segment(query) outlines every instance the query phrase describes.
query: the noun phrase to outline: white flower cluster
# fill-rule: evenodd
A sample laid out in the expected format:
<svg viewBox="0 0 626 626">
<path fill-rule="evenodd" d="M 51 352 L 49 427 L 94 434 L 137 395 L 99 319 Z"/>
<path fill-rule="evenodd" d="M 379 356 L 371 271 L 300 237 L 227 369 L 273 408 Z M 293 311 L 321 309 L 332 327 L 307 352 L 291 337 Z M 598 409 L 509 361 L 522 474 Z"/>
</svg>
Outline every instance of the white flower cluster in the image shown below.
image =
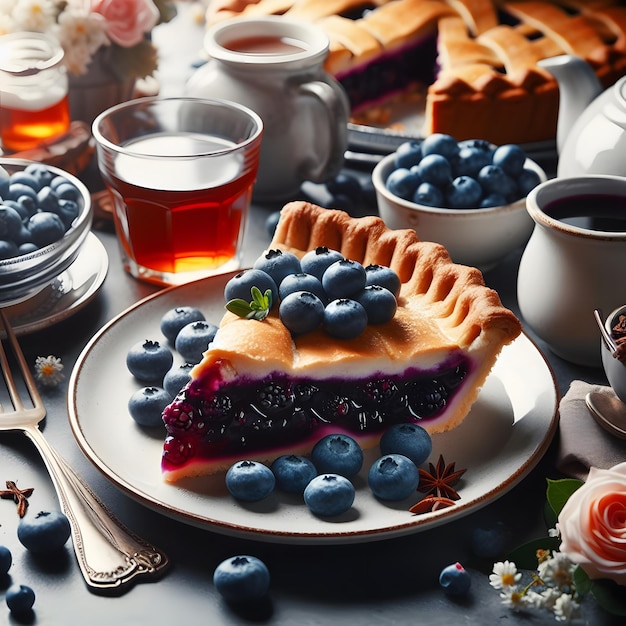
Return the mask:
<svg viewBox="0 0 626 626">
<path fill-rule="evenodd" d="M 538 565 L 536 573 L 532 572 L 530 582 L 522 585 L 522 573 L 518 572 L 516 564 L 510 561 L 498 562 L 494 564 L 492 572 L 489 577 L 491 586 L 500 592 L 500 597 L 504 605 L 517 611 L 534 608 L 546 610 L 554 614 L 556 620 L 562 622 L 570 622 L 580 615 L 580 606 L 573 582 L 573 573 L 576 567 L 565 554 L 555 551 L 538 551 Z"/>
<path fill-rule="evenodd" d="M 65 64 L 69 72 L 76 75 L 84 74 L 93 55 L 101 46 L 111 44 L 105 32 L 105 21 L 102 15 L 91 11 L 90 3 L 79 0 L 69 0 L 61 2 L 53 0 L 0 0 L 0 34 L 5 34 L 24 31 L 46 33 L 57 39 L 65 51 Z"/>
<path fill-rule="evenodd" d="M 52 355 L 46 357 L 38 356 L 35 362 L 35 376 L 38 382 L 45 386 L 50 387 L 58 385 L 64 379 L 63 366 L 61 359 Z"/>
</svg>

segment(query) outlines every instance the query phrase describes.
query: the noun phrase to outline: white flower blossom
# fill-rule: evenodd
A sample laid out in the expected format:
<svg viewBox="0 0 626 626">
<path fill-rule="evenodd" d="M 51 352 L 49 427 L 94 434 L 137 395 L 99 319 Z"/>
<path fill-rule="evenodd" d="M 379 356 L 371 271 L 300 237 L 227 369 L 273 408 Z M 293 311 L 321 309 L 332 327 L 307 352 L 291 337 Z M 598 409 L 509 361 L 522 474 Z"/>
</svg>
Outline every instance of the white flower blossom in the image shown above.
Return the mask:
<svg viewBox="0 0 626 626">
<path fill-rule="evenodd" d="M 17 0 L 12 12 L 13 17 L 18 26 L 24 31 L 45 32 L 50 29 L 55 22 L 56 13 L 54 3 L 50 0 Z"/>
<path fill-rule="evenodd" d="M 517 572 L 516 563 L 505 560 L 507 561 L 495 563 L 493 567 L 493 573 L 489 575 L 490 585 L 496 589 L 505 589 L 509 587 L 513 587 L 521 578 L 521 573 Z"/>
<path fill-rule="evenodd" d="M 565 622 L 569 622 L 579 616 L 580 612 L 580 604 L 569 594 L 562 594 L 556 600 L 553 611 L 557 621 Z"/>
<path fill-rule="evenodd" d="M 504 605 L 516 611 L 519 611 L 531 606 L 527 595 L 520 591 L 517 586 L 508 586 L 500 592 L 500 597 Z"/>
<path fill-rule="evenodd" d="M 548 530 L 548 535 L 549 537 L 560 538 L 560 535 L 561 536 L 559 523 L 557 522 L 555 525 L 555 527 Z"/>
<path fill-rule="evenodd" d="M 563 591 L 570 592 L 573 584 L 573 573 L 575 566 L 565 554 L 554 551 L 551 558 L 539 563 L 537 570 L 540 577 L 546 585 L 553 586 Z"/>
<path fill-rule="evenodd" d="M 50 355 L 46 357 L 37 356 L 35 363 L 35 375 L 37 380 L 42 384 L 46 386 L 57 386 L 64 378 L 63 369 L 63 365 L 60 358 Z"/>
</svg>

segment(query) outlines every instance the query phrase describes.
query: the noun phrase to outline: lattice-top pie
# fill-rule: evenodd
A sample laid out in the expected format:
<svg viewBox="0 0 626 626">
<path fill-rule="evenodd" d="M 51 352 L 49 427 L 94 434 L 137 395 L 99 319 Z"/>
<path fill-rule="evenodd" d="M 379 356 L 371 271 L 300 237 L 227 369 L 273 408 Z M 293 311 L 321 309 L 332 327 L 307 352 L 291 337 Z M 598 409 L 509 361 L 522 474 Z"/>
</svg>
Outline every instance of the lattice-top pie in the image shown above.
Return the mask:
<svg viewBox="0 0 626 626">
<path fill-rule="evenodd" d="M 478 269 L 454 264 L 443 246 L 419 241 L 413 230 L 390 231 L 378 217 L 352 218 L 342 211 L 324 209 L 304 202 L 286 204 L 270 248 L 293 252 L 300 257 L 321 245 L 339 251 L 348 259 L 391 267 L 402 281 L 396 314 L 390 322 L 368 328 L 356 339 L 335 339 L 320 329 L 294 338 L 273 311 L 264 321 L 241 318 L 227 311 L 217 334 L 200 364 L 192 370 L 192 379 L 163 414 L 168 434 L 164 447 L 162 466 L 167 481 L 224 470 L 242 457 L 268 461 L 284 453 L 305 453 L 327 432 L 346 432 L 366 446 L 375 444 L 385 428 L 395 422 L 416 421 L 432 433 L 452 429 L 466 417 L 502 347 L 517 337 L 521 330 L 519 320 L 502 305 L 497 293 L 486 287 Z"/>
<path fill-rule="evenodd" d="M 357 121 L 378 122 L 387 110 L 383 103 L 402 94 L 427 87 L 426 100 L 414 105 L 425 110 L 424 135 L 436 132 L 448 133 L 459 139 L 482 138 L 497 144 L 530 142 L 555 139 L 558 110 L 558 87 L 551 75 L 537 64 L 540 59 L 565 54 L 577 55 L 590 63 L 606 88 L 626 72 L 626 7 L 621 0 L 546 0 L 542 1 L 442 0 L 211 0 L 208 11 L 208 22 L 239 16 L 283 15 L 313 21 L 326 31 L 331 42 L 327 68 L 346 88 Z"/>
</svg>

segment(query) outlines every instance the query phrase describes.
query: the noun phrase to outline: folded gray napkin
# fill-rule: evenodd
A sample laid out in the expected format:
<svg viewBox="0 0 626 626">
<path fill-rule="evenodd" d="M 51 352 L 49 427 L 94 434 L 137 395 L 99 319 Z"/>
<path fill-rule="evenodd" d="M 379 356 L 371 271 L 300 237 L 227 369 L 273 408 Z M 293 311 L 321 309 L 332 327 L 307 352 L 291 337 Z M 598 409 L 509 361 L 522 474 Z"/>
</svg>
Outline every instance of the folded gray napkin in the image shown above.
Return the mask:
<svg viewBox="0 0 626 626">
<path fill-rule="evenodd" d="M 588 392 L 597 392 L 614 395 L 611 387 L 574 380 L 560 402 L 559 441 L 557 455 L 557 469 L 567 476 L 584 480 L 591 466 L 606 469 L 626 460 L 626 441 L 613 436 L 597 423 L 585 403 L 585 398 Z"/>
</svg>

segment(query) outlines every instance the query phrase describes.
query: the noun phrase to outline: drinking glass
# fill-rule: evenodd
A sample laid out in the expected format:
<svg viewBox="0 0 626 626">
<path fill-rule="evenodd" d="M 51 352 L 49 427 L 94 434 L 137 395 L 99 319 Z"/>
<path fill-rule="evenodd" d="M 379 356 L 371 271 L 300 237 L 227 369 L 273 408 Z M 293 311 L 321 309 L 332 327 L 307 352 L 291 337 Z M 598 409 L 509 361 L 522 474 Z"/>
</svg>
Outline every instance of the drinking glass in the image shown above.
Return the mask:
<svg viewBox="0 0 626 626">
<path fill-rule="evenodd" d="M 251 110 L 236 103 L 223 100 L 148 97 L 129 101 L 106 110 L 94 120 L 93 127 L 100 172 L 114 199 L 114 219 L 125 269 L 136 278 L 163 285 L 181 284 L 210 275 L 240 269 L 241 247 L 250 200 L 258 168 L 263 127 L 261 118 Z"/>
</svg>

